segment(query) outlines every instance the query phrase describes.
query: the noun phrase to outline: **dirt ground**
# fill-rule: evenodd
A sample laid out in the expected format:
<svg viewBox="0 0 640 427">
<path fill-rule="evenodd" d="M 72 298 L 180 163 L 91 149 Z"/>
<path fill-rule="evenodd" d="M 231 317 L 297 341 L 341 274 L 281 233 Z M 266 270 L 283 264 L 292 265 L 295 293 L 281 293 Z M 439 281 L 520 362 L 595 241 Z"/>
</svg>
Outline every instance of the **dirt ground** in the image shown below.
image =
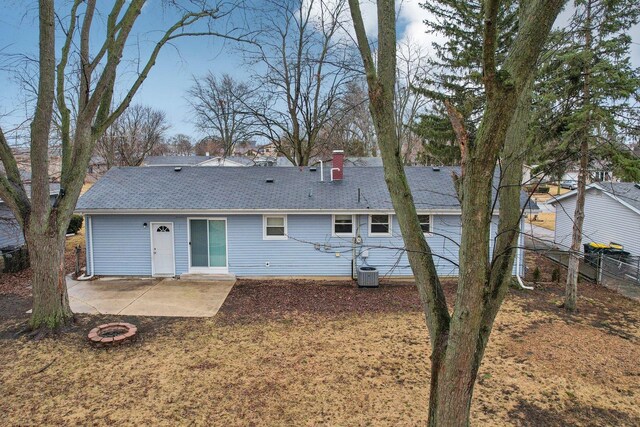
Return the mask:
<svg viewBox="0 0 640 427">
<path fill-rule="evenodd" d="M 279 281 L 240 281 L 234 288 L 219 314 L 213 319 L 178 319 L 142 317 L 80 316 L 71 331 L 57 338 L 34 342 L 15 335 L 27 317 L 12 315 L 0 318 L 0 425 L 217 425 L 234 426 L 267 425 L 422 425 L 426 422 L 429 379 L 429 342 L 415 286 L 384 284 L 380 289 L 358 289 L 349 282 L 326 284 Z M 640 426 L 640 366 L 637 359 L 640 352 L 640 304 L 591 284 L 580 284 L 580 313 L 570 316 L 554 305 L 562 296 L 562 285 L 545 282 L 537 284 L 534 291 L 511 290 L 499 315 L 478 378 L 472 410 L 473 425 L 492 426 L 606 426 Z M 129 321 L 139 325 L 139 341 L 117 349 L 93 349 L 84 338 L 93 325 L 114 319 Z M 540 265 L 542 282 L 550 280 L 553 263 L 530 257 L 528 266 Z M 445 282 L 446 297 L 453 299 L 456 282 Z"/>
</svg>

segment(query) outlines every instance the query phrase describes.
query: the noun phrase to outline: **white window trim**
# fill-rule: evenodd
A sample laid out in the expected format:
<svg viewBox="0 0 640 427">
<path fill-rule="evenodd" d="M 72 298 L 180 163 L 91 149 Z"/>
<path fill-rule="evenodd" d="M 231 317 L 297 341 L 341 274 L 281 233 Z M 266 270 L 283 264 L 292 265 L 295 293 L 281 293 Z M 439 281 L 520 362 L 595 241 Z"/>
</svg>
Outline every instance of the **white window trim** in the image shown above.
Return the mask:
<svg viewBox="0 0 640 427">
<path fill-rule="evenodd" d="M 217 274 L 221 273 L 224 274 L 228 273 L 229 261 L 228 229 L 227 217 L 187 217 L 187 236 L 188 248 L 187 252 L 188 256 L 188 273 L 204 273 Z M 190 221 L 193 220 L 216 220 L 225 222 L 225 234 L 226 256 L 226 265 L 223 267 L 193 267 L 191 264 L 191 230 Z M 207 232 L 207 242 L 209 242 L 209 236 Z M 209 248 L 209 243 L 207 243 L 207 247 Z"/>
<path fill-rule="evenodd" d="M 370 214 L 368 220 L 368 236 L 371 237 L 389 237 L 393 235 L 393 215 L 389 214 Z M 372 229 L 372 216 L 376 215 L 374 216 L 382 215 L 386 215 L 388 218 L 389 228 L 389 232 L 387 233 L 378 233 L 372 232 L 371 227 Z"/>
<path fill-rule="evenodd" d="M 332 237 L 354 237 L 355 235 L 356 222 L 355 221 L 355 215 L 343 214 L 332 214 L 331 233 Z M 351 216 L 352 224 L 352 231 L 349 233 L 336 233 L 335 230 L 335 219 L 337 215 L 346 216 L 348 215 Z"/>
<path fill-rule="evenodd" d="M 287 215 L 263 215 L 263 240 L 288 240 L 288 220 Z M 267 218 L 274 218 L 272 217 L 284 218 L 284 236 L 267 236 Z"/>
<path fill-rule="evenodd" d="M 429 218 L 429 232 L 423 232 L 424 236 L 427 237 L 432 237 L 433 235 L 433 215 L 427 214 L 418 214 L 419 218 L 421 216 L 428 216 Z"/>
</svg>

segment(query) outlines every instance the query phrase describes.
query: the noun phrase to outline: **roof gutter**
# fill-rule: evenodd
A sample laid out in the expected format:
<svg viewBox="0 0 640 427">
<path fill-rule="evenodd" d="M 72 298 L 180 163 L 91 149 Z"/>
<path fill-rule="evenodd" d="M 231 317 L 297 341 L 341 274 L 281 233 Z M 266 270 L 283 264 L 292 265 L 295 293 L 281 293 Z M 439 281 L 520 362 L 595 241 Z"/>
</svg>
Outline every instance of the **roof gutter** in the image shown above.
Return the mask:
<svg viewBox="0 0 640 427">
<path fill-rule="evenodd" d="M 173 209 L 86 209 L 78 208 L 75 212 L 80 214 L 99 215 L 210 215 L 214 214 L 227 215 L 278 214 L 297 214 L 301 215 L 326 214 L 361 214 L 365 215 L 386 214 L 395 214 L 394 209 L 326 209 L 322 210 L 316 209 L 232 209 L 226 210 L 222 209 L 185 209 L 181 210 Z M 418 214 L 447 215 L 461 215 L 461 210 L 417 210 Z M 497 210 L 493 214 L 495 215 L 499 214 Z"/>
</svg>

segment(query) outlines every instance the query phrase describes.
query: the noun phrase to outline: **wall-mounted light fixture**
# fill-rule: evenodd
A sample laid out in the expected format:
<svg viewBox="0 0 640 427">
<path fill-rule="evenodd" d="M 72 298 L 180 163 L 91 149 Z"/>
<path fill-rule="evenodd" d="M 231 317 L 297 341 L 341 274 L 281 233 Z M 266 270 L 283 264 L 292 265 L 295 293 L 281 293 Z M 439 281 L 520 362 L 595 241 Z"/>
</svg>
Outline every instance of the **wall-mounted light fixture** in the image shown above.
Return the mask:
<svg viewBox="0 0 640 427">
<path fill-rule="evenodd" d="M 145 223 L 147 222 L 143 223 L 143 226 L 146 230 L 147 226 L 147 223 Z"/>
</svg>

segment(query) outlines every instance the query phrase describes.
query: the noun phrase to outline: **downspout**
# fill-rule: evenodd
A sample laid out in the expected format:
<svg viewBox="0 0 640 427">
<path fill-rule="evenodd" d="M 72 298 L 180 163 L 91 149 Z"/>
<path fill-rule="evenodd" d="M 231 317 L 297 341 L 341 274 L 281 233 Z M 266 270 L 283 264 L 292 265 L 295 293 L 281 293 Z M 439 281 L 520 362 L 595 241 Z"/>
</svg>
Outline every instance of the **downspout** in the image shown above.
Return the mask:
<svg viewBox="0 0 640 427">
<path fill-rule="evenodd" d="M 355 215 L 356 220 L 354 226 L 356 227 L 356 231 L 355 235 L 352 239 L 352 280 L 356 280 L 357 278 L 358 265 L 357 264 L 357 244 L 361 243 L 360 230 L 360 215 Z"/>
<path fill-rule="evenodd" d="M 531 290 L 535 289 L 534 288 L 533 286 L 529 286 L 525 285 L 522 279 L 520 274 L 521 268 L 521 254 L 523 250 L 521 246 L 521 245 L 518 246 L 520 246 L 517 250 L 516 255 L 516 274 L 515 274 L 517 281 L 519 285 L 522 289 Z M 519 236 L 523 236 L 522 231 L 523 223 L 521 219 L 521 232 Z"/>
<path fill-rule="evenodd" d="M 77 280 L 81 281 L 93 279 L 94 275 L 94 268 L 93 245 L 92 220 L 92 216 L 85 216 L 87 228 L 86 232 L 90 239 L 84 239 L 89 241 L 89 246 L 88 244 L 87 249 L 89 256 L 89 262 L 91 273 L 92 274 L 87 277 L 86 270 L 84 275 L 77 278 Z"/>
</svg>

